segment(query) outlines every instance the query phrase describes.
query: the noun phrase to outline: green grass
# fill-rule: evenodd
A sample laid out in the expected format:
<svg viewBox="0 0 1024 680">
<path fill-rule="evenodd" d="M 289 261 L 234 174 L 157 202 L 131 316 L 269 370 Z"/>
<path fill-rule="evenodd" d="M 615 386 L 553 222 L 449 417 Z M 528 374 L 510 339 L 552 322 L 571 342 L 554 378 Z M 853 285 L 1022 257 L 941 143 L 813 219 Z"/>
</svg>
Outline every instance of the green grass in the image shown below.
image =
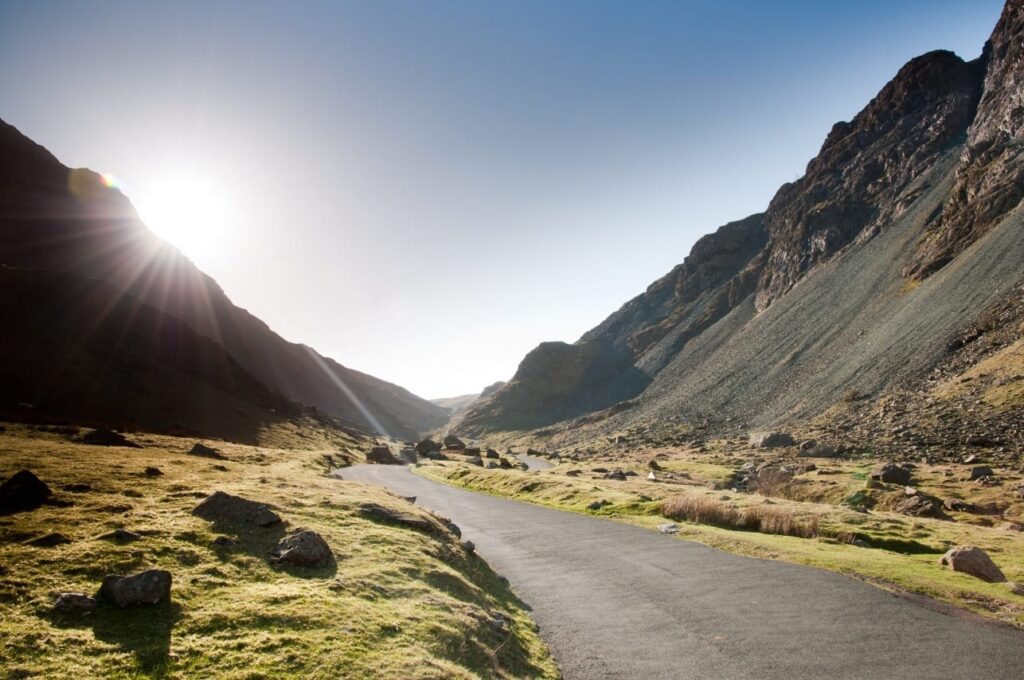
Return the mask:
<svg viewBox="0 0 1024 680">
<path fill-rule="evenodd" d="M 883 587 L 923 594 L 1024 628 L 1024 597 L 1013 594 L 1005 584 L 989 584 L 964 574 L 939 568 L 938 559 L 952 545 L 972 544 L 986 549 L 1011 581 L 1024 581 L 1024 534 L 1004 529 L 882 512 L 863 513 L 831 502 L 815 502 L 772 497 L 770 507 L 776 508 L 797 526 L 817 525 L 818 539 L 736 530 L 692 522 L 681 522 L 678 536 L 742 555 L 793 562 L 846 574 Z M 653 529 L 665 521 L 660 512 L 662 501 L 683 494 L 723 507 L 727 506 L 740 514 L 766 501 L 756 494 L 715 491 L 698 484 L 691 485 L 648 483 L 642 477 L 623 482 L 564 476 L 565 469 L 589 469 L 593 464 L 558 467 L 536 472 L 486 470 L 444 463 L 417 466 L 416 472 L 428 478 L 479 491 L 577 512 L 599 515 Z M 966 485 L 942 474 L 942 470 L 919 471 L 924 489 L 937 489 L 943 485 L 963 491 Z M 852 488 L 863 489 L 863 482 L 847 474 L 834 481 L 831 475 L 822 478 L 821 487 L 833 483 L 840 498 Z M 788 493 L 828 494 L 820 491 L 809 477 L 806 483 L 783 490 Z M 883 506 L 901 493 L 901 487 L 868 492 L 881 497 Z M 600 499 L 610 502 L 599 510 L 587 510 L 589 504 Z M 847 466 L 855 475 L 867 466 L 852 463 Z M 981 494 L 993 492 L 972 487 L 970 493 Z M 685 462 L 676 462 L 672 469 L 685 469 Z M 851 544 L 855 538 L 869 547 Z M 834 461 L 828 464 L 841 467 L 845 464 Z"/>
<path fill-rule="evenodd" d="M 455 536 L 445 532 L 435 535 L 372 521 L 356 512 L 362 503 L 374 503 L 416 513 L 423 511 L 382 490 L 325 476 L 322 456 L 338 450 L 289 450 L 217 444 L 229 461 L 208 460 L 185 455 L 195 440 L 136 434 L 144 449 L 102 448 L 71 443 L 66 437 L 11 426 L 0 437 L 0 477 L 25 468 L 39 475 L 69 507 L 47 506 L 0 519 L 0 677 L 48 677 L 389 678 L 555 678 L 559 674 L 525 607 L 483 560 L 463 550 Z M 299 527 L 321 532 L 337 556 L 336 566 L 312 570 L 275 568 L 265 554 L 285 530 L 260 530 L 237 534 L 238 546 L 227 550 L 211 547 L 215 527 L 189 513 L 202 497 L 217 489 L 273 504 L 292 530 Z M 95 593 L 104 575 L 128 573 L 147 568 L 164 568 L 174 575 L 171 602 L 154 607 L 120 610 L 105 605 L 86 616 L 57 616 L 51 611 L 55 594 L 64 591 Z M 29 547 L 24 541 L 55 530 L 67 535 L 73 543 L 52 548 Z M 122 545 L 100 537 L 120 525 L 143 534 L 142 540 Z M 60 489 L 68 483 L 89 483 L 93 491 L 71 494 Z M 159 467 L 165 475 L 151 479 L 140 474 L 147 465 Z"/>
</svg>

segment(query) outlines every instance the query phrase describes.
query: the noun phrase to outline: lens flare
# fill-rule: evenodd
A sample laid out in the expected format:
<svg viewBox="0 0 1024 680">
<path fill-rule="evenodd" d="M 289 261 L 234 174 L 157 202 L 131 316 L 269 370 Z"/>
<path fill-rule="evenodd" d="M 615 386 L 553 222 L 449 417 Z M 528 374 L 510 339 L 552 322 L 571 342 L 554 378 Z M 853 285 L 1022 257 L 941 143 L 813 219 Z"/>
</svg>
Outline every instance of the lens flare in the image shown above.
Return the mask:
<svg viewBox="0 0 1024 680">
<path fill-rule="evenodd" d="M 120 190 L 121 186 L 119 182 L 115 176 L 111 174 L 107 173 L 100 173 L 101 181 L 106 188 Z"/>
</svg>

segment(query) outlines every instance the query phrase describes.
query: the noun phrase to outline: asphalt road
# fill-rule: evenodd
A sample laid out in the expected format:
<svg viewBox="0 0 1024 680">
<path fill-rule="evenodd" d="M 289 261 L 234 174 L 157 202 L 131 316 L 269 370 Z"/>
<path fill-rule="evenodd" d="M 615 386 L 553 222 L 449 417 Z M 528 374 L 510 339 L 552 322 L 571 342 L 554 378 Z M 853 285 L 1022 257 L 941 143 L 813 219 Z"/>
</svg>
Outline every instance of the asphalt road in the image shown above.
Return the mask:
<svg viewBox="0 0 1024 680">
<path fill-rule="evenodd" d="M 633 526 L 466 491 L 421 478 L 405 467 L 364 465 L 342 470 L 343 478 L 384 486 L 403 495 L 416 495 L 418 504 L 453 519 L 494 569 L 509 579 L 518 596 L 528 604 L 567 680 L 628 679 L 846 679 L 893 678 L 901 680 L 947 678 L 1024 679 L 1024 633 L 981 621 L 978 617 L 946 608 L 926 607 L 858 581 L 829 572 L 778 562 L 750 559 Z"/>
<path fill-rule="evenodd" d="M 544 459 L 519 453 L 516 457 L 522 462 L 526 464 L 530 470 L 538 469 L 546 469 L 552 467 L 552 463 Z"/>
</svg>

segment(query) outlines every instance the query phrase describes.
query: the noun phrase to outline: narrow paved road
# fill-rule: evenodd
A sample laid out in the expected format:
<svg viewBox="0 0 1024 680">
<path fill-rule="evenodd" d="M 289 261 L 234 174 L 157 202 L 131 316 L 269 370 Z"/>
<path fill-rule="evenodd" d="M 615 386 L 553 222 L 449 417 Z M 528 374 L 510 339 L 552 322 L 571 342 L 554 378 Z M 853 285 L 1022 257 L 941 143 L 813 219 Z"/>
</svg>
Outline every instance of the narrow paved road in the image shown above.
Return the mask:
<svg viewBox="0 0 1024 680">
<path fill-rule="evenodd" d="M 384 486 L 400 494 L 417 496 L 417 504 L 452 518 L 495 570 L 507 577 L 520 597 L 529 605 L 567 680 L 649 679 L 898 679 L 973 678 L 1019 680 L 1024 677 L 1024 633 L 980 622 L 972 615 L 952 615 L 927 608 L 850 578 L 797 565 L 746 558 L 637 527 L 470 492 L 417 477 L 407 467 L 363 465 L 342 470 L 343 478 Z"/>
<path fill-rule="evenodd" d="M 539 469 L 546 469 L 552 467 L 552 463 L 544 459 L 523 454 L 517 454 L 517 459 L 526 464 L 530 470 Z"/>
</svg>

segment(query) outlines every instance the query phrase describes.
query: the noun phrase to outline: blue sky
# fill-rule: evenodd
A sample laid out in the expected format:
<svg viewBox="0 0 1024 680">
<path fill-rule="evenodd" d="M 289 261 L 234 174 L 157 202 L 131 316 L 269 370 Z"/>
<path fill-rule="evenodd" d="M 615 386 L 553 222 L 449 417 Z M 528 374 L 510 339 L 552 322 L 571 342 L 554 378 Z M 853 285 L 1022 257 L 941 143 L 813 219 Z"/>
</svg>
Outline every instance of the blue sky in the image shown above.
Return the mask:
<svg viewBox="0 0 1024 680">
<path fill-rule="evenodd" d="M 909 58 L 933 49 L 951 49 L 967 59 L 977 57 L 1001 10 L 1000 1 L 778 2 L 470 2 L 29 2 L 0 1 L 0 116 L 45 146 L 67 164 L 114 174 L 149 223 L 219 281 L 229 295 L 291 341 L 304 342 L 350 366 L 396 382 L 428 398 L 468 393 L 511 376 L 523 355 L 542 340 L 574 340 L 684 258 L 695 239 L 726 222 L 763 210 L 780 184 L 798 178 L 835 121 L 851 119 Z"/>
</svg>

